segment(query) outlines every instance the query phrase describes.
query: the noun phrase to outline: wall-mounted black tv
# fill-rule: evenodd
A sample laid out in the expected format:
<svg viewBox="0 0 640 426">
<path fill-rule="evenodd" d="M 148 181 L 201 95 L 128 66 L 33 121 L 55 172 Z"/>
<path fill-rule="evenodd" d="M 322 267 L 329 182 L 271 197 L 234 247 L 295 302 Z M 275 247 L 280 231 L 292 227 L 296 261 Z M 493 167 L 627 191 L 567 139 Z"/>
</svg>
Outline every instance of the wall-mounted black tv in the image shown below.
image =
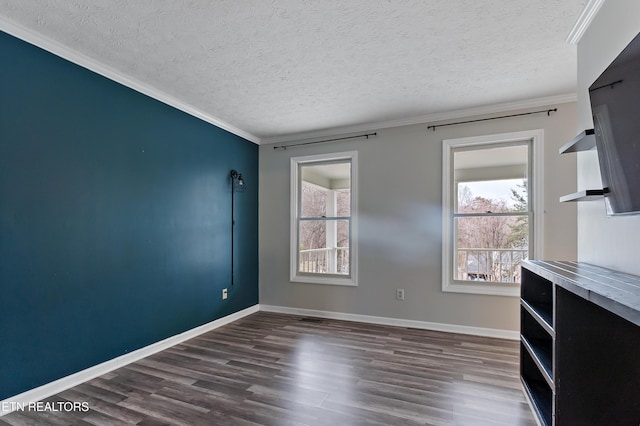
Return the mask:
<svg viewBox="0 0 640 426">
<path fill-rule="evenodd" d="M 608 215 L 640 214 L 640 35 L 639 33 L 594 82 L 589 89 L 599 163 Z"/>
</svg>

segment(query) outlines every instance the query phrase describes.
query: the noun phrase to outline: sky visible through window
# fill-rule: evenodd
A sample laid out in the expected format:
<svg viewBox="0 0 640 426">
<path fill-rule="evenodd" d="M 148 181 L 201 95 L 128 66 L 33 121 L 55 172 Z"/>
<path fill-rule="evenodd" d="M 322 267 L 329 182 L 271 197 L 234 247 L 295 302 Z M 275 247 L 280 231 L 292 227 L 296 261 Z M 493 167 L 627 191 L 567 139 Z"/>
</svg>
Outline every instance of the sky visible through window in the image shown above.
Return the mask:
<svg viewBox="0 0 640 426">
<path fill-rule="evenodd" d="M 514 206 L 511 189 L 517 190 L 519 185 L 523 184 L 523 179 L 508 179 L 506 180 L 478 181 L 474 182 L 467 182 L 461 183 L 461 186 L 467 186 L 470 190 L 474 197 L 481 197 L 497 201 L 505 201 L 506 205 L 511 208 Z"/>
</svg>

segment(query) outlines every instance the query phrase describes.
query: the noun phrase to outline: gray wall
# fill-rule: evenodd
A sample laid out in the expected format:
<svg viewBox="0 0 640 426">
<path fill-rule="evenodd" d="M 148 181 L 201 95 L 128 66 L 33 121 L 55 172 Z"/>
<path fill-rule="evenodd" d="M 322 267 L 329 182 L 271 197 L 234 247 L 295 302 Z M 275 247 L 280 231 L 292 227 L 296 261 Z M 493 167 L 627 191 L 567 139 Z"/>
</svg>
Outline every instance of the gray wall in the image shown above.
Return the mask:
<svg viewBox="0 0 640 426">
<path fill-rule="evenodd" d="M 575 103 L 558 105 L 559 111 L 548 118 L 545 114 L 440 128 L 434 132 L 426 129 L 426 125 L 415 125 L 377 130 L 378 137 L 280 150 L 274 150 L 273 145 L 260 146 L 259 276 L 261 304 L 468 326 L 515 330 L 519 327 L 518 298 L 446 293 L 441 292 L 441 254 L 442 140 L 447 139 L 537 129 L 545 129 L 545 257 L 556 259 L 576 259 L 576 205 L 558 203 L 559 196 L 576 190 L 576 156 L 558 156 L 558 148 L 574 136 L 576 119 Z M 294 283 L 289 282 L 289 165 L 291 157 L 356 149 L 359 154 L 359 200 L 360 226 L 359 287 L 347 287 Z M 406 301 L 395 301 L 395 288 L 405 288 Z"/>
<path fill-rule="evenodd" d="M 612 0 L 605 2 L 578 45 L 578 131 L 593 127 L 588 92 L 588 88 L 599 75 L 640 31 L 640 2 L 636 0 Z M 640 265 L 637 254 L 638 238 L 640 234 L 640 216 L 618 217 L 607 218 L 603 200 L 580 203 L 578 207 L 578 256 L 579 260 L 635 274 L 640 274 Z M 578 185 L 580 189 L 602 188 L 596 151 L 578 154 Z"/>
</svg>

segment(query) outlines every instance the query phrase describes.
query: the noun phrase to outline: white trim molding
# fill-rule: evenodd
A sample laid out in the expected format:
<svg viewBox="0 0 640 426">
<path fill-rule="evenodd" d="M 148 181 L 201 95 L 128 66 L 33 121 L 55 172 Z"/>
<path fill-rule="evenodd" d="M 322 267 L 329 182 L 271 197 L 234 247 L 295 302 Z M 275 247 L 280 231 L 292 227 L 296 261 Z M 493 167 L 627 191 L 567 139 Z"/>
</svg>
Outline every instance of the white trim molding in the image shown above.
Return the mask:
<svg viewBox="0 0 640 426">
<path fill-rule="evenodd" d="M 259 304 L 250 307 L 197 327 L 126 354 L 86 369 L 6 399 L 0 402 L 0 417 L 15 411 L 15 407 L 27 405 L 31 402 L 37 402 L 85 382 L 171 347 L 210 331 L 231 323 L 259 311 Z"/>
<path fill-rule="evenodd" d="M 544 184 L 543 161 L 544 157 L 544 129 L 535 130 L 443 140 L 442 159 L 443 168 L 442 191 L 442 231 L 443 235 L 442 252 L 442 291 L 447 292 L 516 297 L 520 297 L 520 286 L 493 284 L 478 285 L 454 280 L 453 273 L 453 230 L 452 215 L 453 195 L 452 186 L 454 182 L 453 175 L 453 152 L 455 148 L 474 147 L 522 141 L 531 141 L 531 147 L 530 170 L 533 175 L 530 184 L 533 190 L 533 199 L 530 200 L 533 214 L 533 242 L 531 254 L 534 259 L 540 258 L 543 252 L 544 244 L 543 240 Z"/>
<path fill-rule="evenodd" d="M 232 125 L 223 120 L 186 103 L 146 83 L 140 81 L 62 44 L 31 29 L 0 15 L 0 30 L 7 33 L 105 77 L 229 132 L 257 144 L 270 144 L 333 136 L 349 133 L 427 123 L 432 123 L 448 120 L 458 119 L 488 114 L 499 113 L 521 109 L 533 108 L 577 101 L 576 93 L 565 94 L 463 109 L 399 119 L 374 122 L 331 128 L 323 130 L 297 133 L 264 138 L 259 137 Z M 595 3 L 594 10 L 588 17 L 592 19 L 604 0 L 593 0 L 589 3 Z M 588 4 L 583 14 L 590 8 Z"/>
<path fill-rule="evenodd" d="M 526 100 L 503 103 L 430 114 L 402 119 L 382 121 L 327 129 L 319 131 L 303 132 L 260 139 L 260 144 L 262 145 L 305 140 L 349 134 L 410 125 L 430 123 L 431 124 L 449 120 L 463 119 L 490 114 L 504 113 L 519 110 L 542 107 L 577 101 L 577 93 L 570 93 L 560 95 L 537 98 Z"/>
<path fill-rule="evenodd" d="M 566 43 L 573 45 L 578 43 L 602 6 L 605 0 L 590 0 L 586 5 L 566 38 Z"/>
<path fill-rule="evenodd" d="M 250 133 L 244 131 L 230 124 L 223 120 L 185 103 L 174 97 L 148 84 L 133 78 L 86 55 L 70 48 L 33 30 L 16 23 L 0 15 L 0 30 L 31 44 L 116 82 L 177 109 L 254 143 L 259 144 L 261 139 Z"/>
<path fill-rule="evenodd" d="M 420 321 L 385 317 L 345 313 L 330 311 L 314 310 L 271 305 L 260 304 L 260 311 L 288 314 L 312 317 L 351 321 L 374 324 L 420 329 L 470 335 L 512 340 L 520 340 L 520 335 L 519 331 L 468 326 Z"/>
</svg>

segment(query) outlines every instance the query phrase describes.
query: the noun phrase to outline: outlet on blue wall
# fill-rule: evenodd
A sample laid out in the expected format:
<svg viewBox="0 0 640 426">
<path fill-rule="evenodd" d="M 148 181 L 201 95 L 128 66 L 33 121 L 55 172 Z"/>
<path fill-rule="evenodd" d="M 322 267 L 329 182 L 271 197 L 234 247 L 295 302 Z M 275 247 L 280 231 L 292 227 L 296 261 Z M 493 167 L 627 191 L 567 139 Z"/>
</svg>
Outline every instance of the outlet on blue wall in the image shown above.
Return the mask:
<svg viewBox="0 0 640 426">
<path fill-rule="evenodd" d="M 4 33 L 0 32 L 0 330 L 0 396 L 1 400 L 203 324 L 258 303 L 257 240 L 258 148 L 252 143 Z M 235 285 L 227 300 L 221 298 L 222 288 L 229 287 L 231 272 L 231 168 L 241 172 L 248 188 L 236 196 Z"/>
</svg>

